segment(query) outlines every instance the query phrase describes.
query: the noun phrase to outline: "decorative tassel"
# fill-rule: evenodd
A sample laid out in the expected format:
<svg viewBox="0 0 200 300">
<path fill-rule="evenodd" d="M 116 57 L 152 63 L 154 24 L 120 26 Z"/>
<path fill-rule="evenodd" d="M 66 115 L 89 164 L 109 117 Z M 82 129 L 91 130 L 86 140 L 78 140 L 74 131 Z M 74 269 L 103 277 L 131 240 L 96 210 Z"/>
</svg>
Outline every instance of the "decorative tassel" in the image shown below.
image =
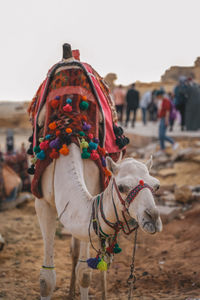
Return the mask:
<svg viewBox="0 0 200 300">
<path fill-rule="evenodd" d="M 89 132 L 88 137 L 91 141 L 93 139 L 93 135 L 94 134 L 90 133 Z"/>
<path fill-rule="evenodd" d="M 70 104 L 66 104 L 63 108 L 64 111 L 67 112 L 71 112 L 72 110 L 72 106 Z"/>
<path fill-rule="evenodd" d="M 80 106 L 80 109 L 83 110 L 87 110 L 89 106 L 89 103 L 85 101 L 82 101 L 79 106 Z"/>
<path fill-rule="evenodd" d="M 33 150 L 35 153 L 39 153 L 41 149 L 40 148 L 39 146 L 35 146 L 33 149 Z"/>
<path fill-rule="evenodd" d="M 93 161 L 94 159 L 94 161 L 99 159 L 99 154 L 94 150 L 92 150 L 90 157 Z"/>
<path fill-rule="evenodd" d="M 56 96 L 55 99 L 58 100 L 60 99 L 60 96 Z"/>
<path fill-rule="evenodd" d="M 93 142 L 91 142 L 90 141 L 89 146 L 91 150 L 96 150 L 98 146 L 99 145 Z"/>
<path fill-rule="evenodd" d="M 44 139 L 47 140 L 49 140 L 52 136 L 53 135 L 49 134 L 47 135 L 46 135 Z"/>
<path fill-rule="evenodd" d="M 33 145 L 32 143 L 29 147 L 28 151 L 27 149 L 27 154 L 29 155 L 33 155 Z"/>
<path fill-rule="evenodd" d="M 41 150 L 40 152 L 36 154 L 37 158 L 40 160 L 44 160 L 46 156 L 44 150 Z"/>
<path fill-rule="evenodd" d="M 43 150 L 47 150 L 49 147 L 49 141 L 47 140 L 45 141 L 40 143 L 40 149 Z"/>
<path fill-rule="evenodd" d="M 71 104 L 72 103 L 72 99 L 68 98 L 67 97 L 66 102 L 67 104 Z"/>
<path fill-rule="evenodd" d="M 54 122 L 50 123 L 48 127 L 52 130 L 55 130 L 57 127 L 55 120 Z"/>
<path fill-rule="evenodd" d="M 105 176 L 110 177 L 112 176 L 112 174 L 106 167 L 104 170 Z"/>
<path fill-rule="evenodd" d="M 106 167 L 106 162 L 105 157 L 101 157 L 102 166 L 105 167 Z"/>
<path fill-rule="evenodd" d="M 66 130 L 66 134 L 67 132 L 68 134 L 72 133 L 72 129 L 70 128 L 66 128 L 65 132 Z"/>
<path fill-rule="evenodd" d="M 60 140 L 58 136 L 56 139 L 51 141 L 49 145 L 51 147 L 49 148 L 54 148 L 59 149 L 60 147 Z"/>
<path fill-rule="evenodd" d="M 60 130 L 56 130 L 56 136 L 60 136 L 61 132 Z"/>
<path fill-rule="evenodd" d="M 123 250 L 119 247 L 118 243 L 116 243 L 113 250 L 115 254 L 117 254 L 121 252 Z"/>
<path fill-rule="evenodd" d="M 139 183 L 141 186 L 144 186 L 144 181 L 142 180 L 140 180 Z"/>
<path fill-rule="evenodd" d="M 91 125 L 86 123 L 85 121 L 82 127 L 83 130 L 85 131 L 89 131 L 91 129 Z"/>
<path fill-rule="evenodd" d="M 59 157 L 59 153 L 55 150 L 57 149 L 52 149 L 52 150 L 49 156 L 51 157 L 49 158 L 56 159 Z"/>
<path fill-rule="evenodd" d="M 98 256 L 95 258 L 89 258 L 87 261 L 88 267 L 92 268 L 93 269 L 97 269 L 97 266 L 101 260 Z"/>
<path fill-rule="evenodd" d="M 28 139 L 29 142 L 32 143 L 33 143 L 33 135 L 31 135 Z"/>
<path fill-rule="evenodd" d="M 97 269 L 99 269 L 101 271 L 107 271 L 107 264 L 103 259 L 103 257 L 99 263 L 98 262 Z"/>
<path fill-rule="evenodd" d="M 40 140 L 39 141 L 40 143 L 44 141 L 44 138 L 42 137 L 38 139 Z"/>
<path fill-rule="evenodd" d="M 59 150 L 60 153 L 65 156 L 69 154 L 69 150 L 66 144 L 63 144 L 62 148 Z"/>
<path fill-rule="evenodd" d="M 84 148 L 82 154 L 81 155 L 82 159 L 86 159 L 90 158 L 90 154 L 91 153 L 87 152 L 87 148 Z"/>
<path fill-rule="evenodd" d="M 81 148 L 88 148 L 89 146 L 88 142 L 85 141 L 85 139 L 82 139 L 80 145 Z"/>
<path fill-rule="evenodd" d="M 34 166 L 37 161 L 37 158 L 38 157 L 34 156 L 31 158 L 31 162 Z"/>
<path fill-rule="evenodd" d="M 82 131 L 80 131 L 79 134 L 81 136 L 85 136 L 85 133 Z"/>
<path fill-rule="evenodd" d="M 35 168 L 33 163 L 29 169 L 28 167 L 28 171 L 27 169 L 28 174 L 33 175 L 35 172 Z"/>
<path fill-rule="evenodd" d="M 56 109 L 58 107 L 59 103 L 59 101 L 57 100 L 52 100 L 50 104 L 53 109 Z"/>
</svg>

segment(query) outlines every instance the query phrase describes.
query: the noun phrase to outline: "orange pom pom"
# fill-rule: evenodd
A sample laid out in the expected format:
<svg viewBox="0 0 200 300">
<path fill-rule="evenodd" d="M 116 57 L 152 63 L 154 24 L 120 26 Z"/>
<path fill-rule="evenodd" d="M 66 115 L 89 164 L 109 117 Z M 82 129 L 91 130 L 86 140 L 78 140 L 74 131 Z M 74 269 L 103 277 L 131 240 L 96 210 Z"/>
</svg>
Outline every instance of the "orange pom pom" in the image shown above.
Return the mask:
<svg viewBox="0 0 200 300">
<path fill-rule="evenodd" d="M 61 131 L 59 130 L 56 131 L 56 136 L 59 136 L 61 133 Z"/>
<path fill-rule="evenodd" d="M 83 115 L 82 118 L 83 121 L 87 122 L 88 119 L 86 115 Z"/>
<path fill-rule="evenodd" d="M 63 144 L 62 148 L 58 151 L 63 155 L 68 155 L 69 151 L 69 150 L 66 144 Z"/>
<path fill-rule="evenodd" d="M 72 129 L 70 128 L 66 128 L 65 132 L 66 130 L 66 133 L 72 133 Z"/>
<path fill-rule="evenodd" d="M 102 156 L 106 156 L 106 152 L 104 148 L 101 148 L 99 145 L 98 148 L 97 148 L 100 155 Z"/>
<path fill-rule="evenodd" d="M 49 124 L 49 128 L 52 130 L 55 130 L 57 126 L 55 121 Z"/>
<path fill-rule="evenodd" d="M 49 156 L 51 157 L 49 158 L 56 159 L 59 157 L 59 153 L 55 150 L 57 149 L 52 149 L 52 150 Z"/>
<path fill-rule="evenodd" d="M 51 102 L 51 106 L 54 110 L 55 109 L 58 107 L 59 103 L 59 101 L 57 100 L 52 100 Z"/>
<path fill-rule="evenodd" d="M 112 174 L 106 167 L 104 170 L 105 176 L 110 177 L 112 176 Z"/>
<path fill-rule="evenodd" d="M 82 100 L 86 101 L 87 100 L 87 96 L 82 96 Z"/>
</svg>

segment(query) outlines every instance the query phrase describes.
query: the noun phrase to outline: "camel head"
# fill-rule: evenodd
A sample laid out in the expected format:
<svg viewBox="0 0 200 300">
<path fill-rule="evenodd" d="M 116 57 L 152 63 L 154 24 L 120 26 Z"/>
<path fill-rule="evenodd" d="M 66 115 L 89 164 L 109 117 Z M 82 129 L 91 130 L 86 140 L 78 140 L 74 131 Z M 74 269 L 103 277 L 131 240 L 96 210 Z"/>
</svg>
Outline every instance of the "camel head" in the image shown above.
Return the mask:
<svg viewBox="0 0 200 300">
<path fill-rule="evenodd" d="M 112 173 L 114 177 L 119 191 L 121 196 L 125 201 L 130 217 L 136 219 L 141 229 L 146 232 L 152 234 L 162 231 L 162 223 L 159 214 L 158 210 L 156 207 L 154 199 L 152 192 L 158 190 L 161 182 L 149 174 L 149 171 L 152 166 L 152 157 L 146 164 L 136 160 L 132 158 L 127 158 L 123 160 L 119 163 L 115 163 L 112 159 L 108 157 L 107 160 L 107 167 Z M 139 192 L 135 197 L 133 201 L 130 201 L 130 205 L 126 202 L 130 197 L 130 192 L 134 190 L 137 185 L 141 183 L 141 182 L 148 185 L 148 188 L 142 188 Z M 117 202 L 118 208 L 119 206 L 122 211 L 123 207 L 119 199 L 118 198 Z"/>
</svg>

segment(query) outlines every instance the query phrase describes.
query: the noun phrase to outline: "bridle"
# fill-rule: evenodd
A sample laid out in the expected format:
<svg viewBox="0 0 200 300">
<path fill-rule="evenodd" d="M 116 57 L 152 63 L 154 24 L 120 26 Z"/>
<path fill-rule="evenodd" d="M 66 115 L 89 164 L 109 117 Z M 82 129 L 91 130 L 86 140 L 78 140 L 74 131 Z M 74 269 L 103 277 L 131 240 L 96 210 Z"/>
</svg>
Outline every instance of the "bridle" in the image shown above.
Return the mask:
<svg viewBox="0 0 200 300">
<path fill-rule="evenodd" d="M 103 232 L 103 231 L 99 223 L 99 221 L 97 217 L 98 213 L 97 212 L 98 208 L 99 208 L 101 216 L 103 220 L 108 226 L 114 230 L 114 236 L 117 236 L 118 232 L 121 230 L 127 235 L 131 234 L 137 227 L 138 229 L 138 223 L 132 218 L 134 224 L 133 228 L 131 228 L 125 214 L 126 214 L 130 215 L 128 210 L 130 205 L 134 200 L 141 190 L 145 189 L 146 188 L 150 190 L 152 194 L 153 193 L 153 189 L 147 184 L 142 180 L 140 180 L 138 185 L 130 191 L 125 200 L 122 197 L 119 190 L 115 180 L 115 178 L 113 178 L 112 189 L 112 202 L 116 218 L 116 222 L 114 223 L 109 221 L 106 217 L 104 213 L 103 206 L 103 193 L 102 193 L 96 197 L 95 198 L 93 202 L 92 217 L 93 224 L 93 228 L 97 235 L 99 235 L 99 234 L 105 238 L 109 237 L 109 235 Z M 120 221 L 116 206 L 114 199 L 113 192 L 115 190 L 120 201 L 123 207 L 122 213 L 123 219 L 123 221 Z"/>
</svg>

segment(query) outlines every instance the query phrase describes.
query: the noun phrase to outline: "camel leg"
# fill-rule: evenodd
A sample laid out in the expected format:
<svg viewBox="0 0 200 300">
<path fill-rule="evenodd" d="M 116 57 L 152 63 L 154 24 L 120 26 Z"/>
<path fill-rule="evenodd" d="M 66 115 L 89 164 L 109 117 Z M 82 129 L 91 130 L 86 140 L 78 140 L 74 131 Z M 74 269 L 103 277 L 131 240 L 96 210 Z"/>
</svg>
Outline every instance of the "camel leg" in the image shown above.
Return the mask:
<svg viewBox="0 0 200 300">
<path fill-rule="evenodd" d="M 69 299 L 71 299 L 75 298 L 75 290 L 76 276 L 75 271 L 79 256 L 80 248 L 80 241 L 77 239 L 73 237 L 72 238 L 71 243 L 71 247 L 72 265 L 72 269 L 70 285 L 69 295 Z"/>
<path fill-rule="evenodd" d="M 51 207 L 44 199 L 36 199 L 35 206 L 43 238 L 44 244 L 44 257 L 43 266 L 50 267 L 54 266 L 54 256 L 53 252 L 55 231 L 56 227 L 56 213 L 55 208 Z M 56 274 L 54 269 L 48 269 L 42 268 L 40 271 L 40 288 L 41 300 L 50 300 L 55 287 L 56 281 Z"/>
<path fill-rule="evenodd" d="M 102 296 L 102 300 L 106 300 L 107 298 L 107 288 L 106 275 L 106 271 L 102 272 L 101 273 L 101 282 Z"/>
<path fill-rule="evenodd" d="M 81 296 L 81 300 L 88 300 L 88 293 L 91 277 L 91 269 L 89 269 L 86 262 L 85 262 L 89 257 L 89 243 L 85 242 L 80 242 L 80 254 L 78 263 L 76 269 L 76 275 L 77 279 L 80 289 Z"/>
</svg>

